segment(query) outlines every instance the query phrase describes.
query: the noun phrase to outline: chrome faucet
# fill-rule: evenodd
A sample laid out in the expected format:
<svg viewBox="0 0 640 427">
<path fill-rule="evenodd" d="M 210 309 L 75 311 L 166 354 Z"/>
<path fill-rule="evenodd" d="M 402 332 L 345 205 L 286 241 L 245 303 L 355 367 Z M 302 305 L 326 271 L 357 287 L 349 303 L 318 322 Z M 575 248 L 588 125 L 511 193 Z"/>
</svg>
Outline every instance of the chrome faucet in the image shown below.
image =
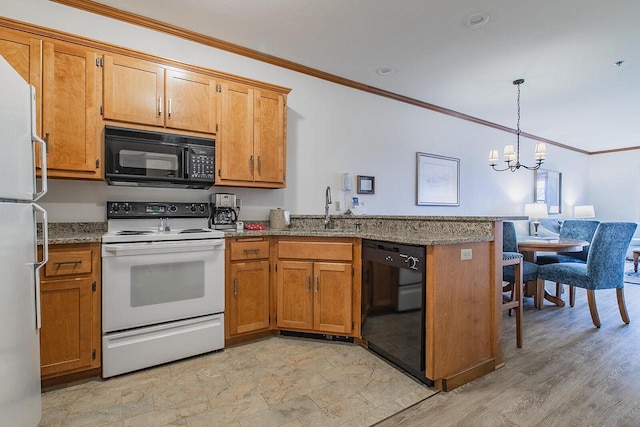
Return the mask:
<svg viewBox="0 0 640 427">
<path fill-rule="evenodd" d="M 331 191 L 330 186 L 327 186 L 325 193 L 325 212 L 324 229 L 329 228 L 330 219 L 329 210 L 329 205 L 332 204 Z"/>
</svg>

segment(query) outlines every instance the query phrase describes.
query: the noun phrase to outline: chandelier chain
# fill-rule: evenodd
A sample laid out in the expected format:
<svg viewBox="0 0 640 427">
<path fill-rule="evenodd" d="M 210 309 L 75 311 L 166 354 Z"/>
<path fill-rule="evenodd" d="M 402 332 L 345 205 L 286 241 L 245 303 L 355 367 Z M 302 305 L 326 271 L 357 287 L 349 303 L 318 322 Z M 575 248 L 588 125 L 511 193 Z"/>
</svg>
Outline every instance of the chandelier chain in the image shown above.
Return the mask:
<svg viewBox="0 0 640 427">
<path fill-rule="evenodd" d="M 517 86 L 517 127 L 516 131 L 517 139 L 517 161 L 519 164 L 520 142 L 520 119 L 521 115 L 520 96 L 520 84 L 522 83 L 518 83 Z"/>
</svg>

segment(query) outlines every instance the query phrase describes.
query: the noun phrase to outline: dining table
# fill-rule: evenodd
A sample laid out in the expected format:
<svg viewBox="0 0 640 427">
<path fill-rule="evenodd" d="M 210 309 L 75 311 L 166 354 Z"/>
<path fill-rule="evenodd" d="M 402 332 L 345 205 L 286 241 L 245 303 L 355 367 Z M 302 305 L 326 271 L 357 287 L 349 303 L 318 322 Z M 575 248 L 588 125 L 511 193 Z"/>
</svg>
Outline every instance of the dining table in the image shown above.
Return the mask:
<svg viewBox="0 0 640 427">
<path fill-rule="evenodd" d="M 591 243 L 584 240 L 568 238 L 536 238 L 530 237 L 518 241 L 518 251 L 522 253 L 525 261 L 536 263 L 538 252 L 579 252 Z M 544 289 L 544 299 L 549 301 L 560 307 L 564 307 L 565 303 L 559 296 L 550 294 Z M 525 290 L 525 296 L 533 296 L 535 292 L 535 284 L 527 283 Z M 538 302 L 539 310 L 542 306 L 542 300 Z"/>
</svg>

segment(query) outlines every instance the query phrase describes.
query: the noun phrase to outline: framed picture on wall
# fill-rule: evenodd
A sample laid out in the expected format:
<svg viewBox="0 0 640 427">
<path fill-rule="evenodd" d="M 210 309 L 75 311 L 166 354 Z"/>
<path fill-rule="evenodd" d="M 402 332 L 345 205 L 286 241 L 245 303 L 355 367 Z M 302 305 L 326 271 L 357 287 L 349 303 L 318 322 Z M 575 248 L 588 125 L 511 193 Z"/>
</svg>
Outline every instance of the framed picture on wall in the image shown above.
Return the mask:
<svg viewBox="0 0 640 427">
<path fill-rule="evenodd" d="M 459 191 L 459 167 L 460 159 L 456 158 L 418 152 L 417 155 L 417 193 L 416 204 L 427 206 L 460 206 Z"/>
<path fill-rule="evenodd" d="M 534 203 L 546 203 L 547 205 L 549 214 L 557 214 L 561 213 L 562 201 L 562 174 L 557 171 L 542 169 L 534 170 Z"/>
<path fill-rule="evenodd" d="M 357 175 L 357 194 L 375 194 L 375 177 L 371 176 L 365 176 Z"/>
</svg>

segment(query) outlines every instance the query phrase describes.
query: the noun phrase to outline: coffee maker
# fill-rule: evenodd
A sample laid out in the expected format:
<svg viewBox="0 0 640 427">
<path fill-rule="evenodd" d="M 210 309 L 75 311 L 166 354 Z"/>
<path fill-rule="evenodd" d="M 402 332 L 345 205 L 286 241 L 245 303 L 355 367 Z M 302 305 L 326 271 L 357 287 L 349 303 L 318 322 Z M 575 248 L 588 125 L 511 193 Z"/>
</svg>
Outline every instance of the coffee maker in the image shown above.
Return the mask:
<svg viewBox="0 0 640 427">
<path fill-rule="evenodd" d="M 227 193 L 215 193 L 209 195 L 210 209 L 209 228 L 216 229 L 230 229 L 235 228 L 241 205 L 241 199 L 237 198 L 235 194 Z"/>
</svg>

